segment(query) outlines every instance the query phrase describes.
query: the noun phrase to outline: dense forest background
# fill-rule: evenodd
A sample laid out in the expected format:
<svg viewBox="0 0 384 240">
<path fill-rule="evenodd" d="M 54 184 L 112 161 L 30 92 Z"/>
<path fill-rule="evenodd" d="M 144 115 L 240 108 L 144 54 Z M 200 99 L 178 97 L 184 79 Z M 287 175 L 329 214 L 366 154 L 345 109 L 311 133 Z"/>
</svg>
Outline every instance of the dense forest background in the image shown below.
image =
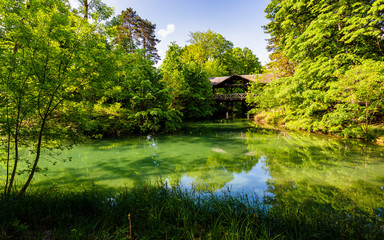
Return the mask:
<svg viewBox="0 0 384 240">
<path fill-rule="evenodd" d="M 384 104 L 384 0 L 326 1 L 312 1 L 298 0 L 294 1 L 272 0 L 266 9 L 267 17 L 270 21 L 264 29 L 271 35 L 268 46 L 271 60 L 265 73 L 274 78 L 263 90 L 258 85 L 254 85 L 248 96 L 248 102 L 256 108 L 252 111 L 258 115 L 256 119 L 283 125 L 289 128 L 320 132 L 340 134 L 344 136 L 368 139 L 373 139 L 383 136 Z"/>
</svg>

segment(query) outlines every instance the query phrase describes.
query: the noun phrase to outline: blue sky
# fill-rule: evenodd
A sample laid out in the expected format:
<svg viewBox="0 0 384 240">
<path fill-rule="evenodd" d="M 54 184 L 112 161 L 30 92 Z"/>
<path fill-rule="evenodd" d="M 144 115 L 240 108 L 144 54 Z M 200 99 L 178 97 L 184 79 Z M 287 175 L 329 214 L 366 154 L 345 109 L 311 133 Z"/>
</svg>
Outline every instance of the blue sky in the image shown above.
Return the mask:
<svg viewBox="0 0 384 240">
<path fill-rule="evenodd" d="M 163 60 L 169 44 L 174 41 L 181 46 L 188 44 L 189 35 L 191 32 L 212 30 L 222 35 L 228 40 L 234 43 L 235 47 L 246 47 L 250 48 L 264 66 L 269 60 L 268 53 L 266 50 L 266 40 L 270 37 L 263 32 L 262 26 L 267 24 L 264 11 L 270 0 L 104 0 L 103 2 L 110 6 L 114 7 L 116 16 L 129 7 L 133 8 L 141 17 L 147 19 L 156 25 L 156 30 L 157 36 L 161 41 L 157 47 L 160 55 Z"/>
</svg>

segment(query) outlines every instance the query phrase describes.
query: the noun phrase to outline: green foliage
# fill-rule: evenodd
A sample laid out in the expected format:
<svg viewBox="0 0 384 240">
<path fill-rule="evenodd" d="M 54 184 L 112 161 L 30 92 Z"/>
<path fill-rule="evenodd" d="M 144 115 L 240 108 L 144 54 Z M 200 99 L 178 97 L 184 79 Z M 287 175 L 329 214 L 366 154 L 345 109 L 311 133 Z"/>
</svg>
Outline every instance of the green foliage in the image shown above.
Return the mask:
<svg viewBox="0 0 384 240">
<path fill-rule="evenodd" d="M 160 79 L 160 75 L 157 69 L 153 67 L 153 62 L 147 59 L 142 52 L 138 51 L 133 53 L 127 54 L 124 49 L 115 49 L 113 52 L 113 59 L 110 59 L 110 63 L 103 69 L 99 69 L 102 74 L 90 87 L 84 95 L 85 99 L 81 99 L 81 103 L 88 105 L 86 110 L 83 114 L 90 117 L 89 121 L 83 123 L 80 128 L 85 130 L 89 135 L 95 135 L 99 134 L 108 135 L 120 135 L 135 132 L 166 132 L 173 131 L 179 128 L 181 113 L 172 107 L 172 97 L 169 93 L 170 91 Z"/>
<path fill-rule="evenodd" d="M 258 58 L 254 55 L 250 49 L 245 47 L 244 49 L 239 48 L 237 47 L 238 48 L 233 48 L 225 52 L 224 61 L 223 60 L 225 68 L 226 66 L 226 71 L 228 75 L 238 74 L 239 75 L 243 75 L 256 74 L 261 73 L 262 69 L 261 63 L 260 63 Z M 218 76 L 220 75 L 215 75 Z"/>
<path fill-rule="evenodd" d="M 382 107 L 379 103 L 381 87 L 373 92 L 373 99 L 368 99 L 365 92 L 375 88 L 374 81 L 382 82 L 377 78 L 377 74 L 373 74 L 372 79 L 360 74 L 358 82 L 353 72 L 365 68 L 371 71 L 380 73 L 383 60 L 383 23 L 382 19 L 383 9 L 378 7 L 382 1 L 370 1 L 356 0 L 351 2 L 339 1 L 330 3 L 326 1 L 281 1 L 277 0 L 271 2 L 266 9 L 267 17 L 271 22 L 266 26 L 266 30 L 271 34 L 270 49 L 274 51 L 272 67 L 281 70 L 282 75 L 277 73 L 277 77 L 287 77 L 280 80 L 281 85 L 269 84 L 265 92 L 255 99 L 253 103 L 264 111 L 283 109 L 285 113 L 284 120 L 286 126 L 312 131 L 335 132 L 350 136 L 343 129 L 359 127 L 364 134 L 355 134 L 355 137 L 366 138 L 371 134 L 368 125 L 381 122 L 380 117 Z M 356 89 L 348 101 L 346 88 L 341 86 L 356 83 Z M 266 107 L 261 101 L 264 96 L 267 99 L 278 98 Z M 352 106 L 359 103 L 369 103 L 367 106 Z M 371 64 L 378 68 L 367 68 Z M 374 105 L 370 105 L 370 101 L 376 101 Z M 267 90 L 273 86 L 274 90 Z M 290 68 L 294 66 L 294 72 Z"/>
<path fill-rule="evenodd" d="M 184 47 L 183 50 L 183 54 L 181 57 L 187 62 L 193 62 L 199 65 L 208 75 L 208 77 L 221 76 L 226 75 L 225 67 L 222 60 L 225 52 L 232 48 L 233 44 L 225 39 L 222 35 L 209 30 L 210 31 L 204 32 L 199 32 L 191 33 L 191 38 L 189 41 L 191 44 Z"/>
<path fill-rule="evenodd" d="M 154 26 L 145 20 L 140 21 L 140 39 L 144 49 L 128 53 L 119 45 L 112 46 L 117 33 L 115 26 L 99 24 L 99 20 L 105 20 L 112 14 L 112 10 L 99 1 L 82 1 L 84 9 L 82 18 L 76 10 L 71 11 L 70 7 L 66 1 L 57 0 L 41 1 L 8 1 L 2 0 L 0 6 L 0 87 L 0 133 L 5 139 L 2 144 L 5 153 L 0 156 L 6 167 L 5 173 L 6 183 L 4 191 L 7 195 L 13 190 L 17 173 L 28 173 L 28 178 L 20 191 L 21 195 L 25 192 L 33 178 L 35 172 L 40 171 L 38 166 L 42 149 L 63 148 L 63 143 L 70 144 L 77 141 L 79 136 L 84 133 L 91 135 L 117 135 L 130 132 L 146 132 L 173 131 L 179 127 L 181 113 L 171 107 L 171 97 L 164 83 L 160 83 L 160 75 L 146 54 L 151 51 L 146 38 L 154 32 Z M 19 155 L 20 148 L 29 148 L 32 155 L 26 160 Z M 19 166 L 21 160 L 27 164 L 27 168 L 20 171 Z M 93 22 L 86 20 L 91 12 Z"/>
<path fill-rule="evenodd" d="M 322 205 L 314 207 L 310 204 L 312 199 L 308 199 L 295 203 L 291 198 L 295 192 L 292 185 L 277 185 L 276 193 L 279 198 L 281 192 L 289 191 L 289 199 L 279 199 L 269 205 L 263 205 L 256 197 L 239 195 L 233 196 L 226 192 L 222 196 L 212 195 L 205 197 L 200 196 L 193 192 L 184 191 L 179 188 L 141 186 L 110 196 L 92 190 L 78 193 L 53 191 L 29 193 L 25 197 L 19 198 L 12 196 L 8 198 L 0 197 L 0 227 L 2 239 L 42 239 L 46 238 L 63 239 L 198 239 L 304 239 L 312 238 L 319 239 L 381 239 L 383 235 L 382 230 L 383 219 L 374 215 L 361 215 L 357 212 L 350 216 L 346 213 L 329 211 L 329 205 Z"/>
<path fill-rule="evenodd" d="M 142 19 L 132 8 L 128 8 L 124 11 L 122 11 L 121 15 L 117 16 L 112 23 L 116 26 L 117 36 L 113 41 L 132 54 L 136 49 L 144 49 L 144 56 L 149 58 L 156 62 L 160 59 L 159 55 L 157 53 L 156 44 L 161 41 L 157 39 L 155 35 L 155 31 L 156 25 L 151 23 L 148 19 Z"/>
<path fill-rule="evenodd" d="M 57 239 L 164 239 L 180 239 L 203 238 L 211 239 L 239 237 L 243 239 L 253 239 L 258 236 L 267 236 L 267 226 L 261 225 L 262 210 L 257 202 L 250 202 L 256 199 L 226 195 L 222 197 L 212 196 L 204 199 L 192 193 L 186 192 L 178 188 L 171 189 L 164 186 L 141 186 L 109 197 L 100 192 L 93 191 L 77 193 L 69 192 L 65 193 L 59 192 L 37 192 L 33 194 L 29 194 L 22 198 L 11 197 L 7 199 L 0 197 L 1 207 L 0 228 L 3 239 L 24 238 L 39 239 L 50 237 Z"/>
<path fill-rule="evenodd" d="M 296 64 L 283 53 L 280 46 L 280 38 L 278 37 L 273 37 L 269 39 L 268 38 L 268 43 L 267 50 L 272 53 L 269 54 L 270 62 L 266 65 L 267 69 L 267 71 L 262 71 L 266 74 L 271 74 L 275 77 L 273 78 L 289 77 L 294 75 Z M 266 32 L 268 32 L 268 28 L 266 27 L 265 26 Z"/>
<path fill-rule="evenodd" d="M 384 76 L 384 62 L 382 61 L 365 60 L 359 65 L 353 66 L 341 76 L 339 81 L 332 85 L 331 97 L 336 97 L 342 101 L 342 104 L 338 104 L 335 106 L 335 110 L 324 116 L 323 121 L 330 131 L 334 132 L 343 131 L 344 135 L 368 139 L 372 138 L 376 138 L 374 129 L 372 127 L 372 122 L 379 122 L 381 117 L 384 115 Z"/>
<path fill-rule="evenodd" d="M 109 19 L 114 13 L 114 9 L 108 6 L 100 0 L 77 0 L 80 6 L 79 7 L 78 11 L 82 14 L 84 19 L 88 20 L 90 16 L 95 22 L 97 22 Z"/>
<path fill-rule="evenodd" d="M 190 119 L 204 118 L 212 115 L 213 111 L 213 95 L 211 86 L 207 75 L 200 65 L 194 62 L 185 61 L 182 57 L 185 50 L 174 43 L 169 46 L 166 57 L 162 65 L 161 69 L 163 76 L 163 80 L 172 91 L 172 95 L 174 96 L 174 106 L 183 113 L 185 118 Z"/>
<path fill-rule="evenodd" d="M 221 35 L 210 30 L 206 32 L 195 32 L 190 34 L 190 45 L 184 46 L 183 56 L 182 56 L 185 61 L 191 61 L 199 64 L 207 73 L 209 77 L 214 77 L 231 75 L 235 74 L 244 75 L 253 74 L 261 72 L 261 64 L 258 59 L 249 48 L 234 48 L 233 43 L 227 40 Z"/>
<path fill-rule="evenodd" d="M 225 52 L 233 48 L 233 43 L 227 40 L 220 34 L 214 32 L 210 30 L 206 32 L 202 32 L 198 31 L 193 33 L 190 33 L 190 37 L 189 42 L 199 50 L 195 60 L 199 59 L 203 62 L 212 59 L 218 59 L 223 56 Z"/>
<path fill-rule="evenodd" d="M 19 148 L 27 144 L 35 155 L 28 168 L 29 177 L 20 193 L 25 191 L 37 170 L 40 157 L 41 148 L 52 142 L 54 146 L 60 147 L 59 140 L 64 141 L 68 139 L 74 140 L 76 130 L 71 127 L 61 116 L 67 114 L 63 111 L 79 90 L 89 83 L 96 73 L 96 69 L 102 64 L 102 60 L 106 60 L 104 38 L 96 32 L 96 26 L 87 23 L 70 11 L 69 6 L 64 2 L 56 0 L 46 1 L 21 2 L 15 5 L 10 1 L 5 1 L 1 4 L 0 11 L 2 31 L 1 46 L 0 91 L 1 103 L 0 110 L 4 116 L 0 120 L 2 135 L 8 136 L 7 145 L 7 178 L 8 188 L 6 192 L 10 192 L 15 179 L 19 160 Z M 8 175 L 11 168 L 13 173 Z"/>
</svg>

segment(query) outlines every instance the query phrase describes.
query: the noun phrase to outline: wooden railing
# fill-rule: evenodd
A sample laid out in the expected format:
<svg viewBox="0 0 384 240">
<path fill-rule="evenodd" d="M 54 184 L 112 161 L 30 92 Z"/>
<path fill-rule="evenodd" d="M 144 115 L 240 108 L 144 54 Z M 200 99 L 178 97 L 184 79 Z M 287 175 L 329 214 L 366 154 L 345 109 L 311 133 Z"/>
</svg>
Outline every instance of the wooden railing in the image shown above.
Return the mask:
<svg viewBox="0 0 384 240">
<path fill-rule="evenodd" d="M 244 101 L 246 99 L 247 93 L 235 93 L 231 94 L 216 94 L 214 95 L 214 99 L 220 101 Z"/>
</svg>

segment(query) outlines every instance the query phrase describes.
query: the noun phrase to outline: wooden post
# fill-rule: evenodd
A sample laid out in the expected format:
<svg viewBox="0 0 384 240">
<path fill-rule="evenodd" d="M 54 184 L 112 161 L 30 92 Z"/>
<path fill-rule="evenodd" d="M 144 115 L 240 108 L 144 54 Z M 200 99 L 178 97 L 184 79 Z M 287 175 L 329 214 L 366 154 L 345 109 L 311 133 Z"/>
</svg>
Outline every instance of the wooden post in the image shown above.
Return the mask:
<svg viewBox="0 0 384 240">
<path fill-rule="evenodd" d="M 231 101 L 231 118 L 234 119 L 234 115 L 233 106 L 233 101 Z"/>
<path fill-rule="evenodd" d="M 245 101 L 246 100 L 242 98 L 240 108 L 241 106 L 241 117 L 243 117 L 247 116 L 247 119 L 249 119 L 249 115 L 248 110 L 249 110 L 248 106 Z"/>
<path fill-rule="evenodd" d="M 226 102 L 226 118 L 228 121 L 229 117 L 229 105 L 227 100 Z"/>
</svg>

